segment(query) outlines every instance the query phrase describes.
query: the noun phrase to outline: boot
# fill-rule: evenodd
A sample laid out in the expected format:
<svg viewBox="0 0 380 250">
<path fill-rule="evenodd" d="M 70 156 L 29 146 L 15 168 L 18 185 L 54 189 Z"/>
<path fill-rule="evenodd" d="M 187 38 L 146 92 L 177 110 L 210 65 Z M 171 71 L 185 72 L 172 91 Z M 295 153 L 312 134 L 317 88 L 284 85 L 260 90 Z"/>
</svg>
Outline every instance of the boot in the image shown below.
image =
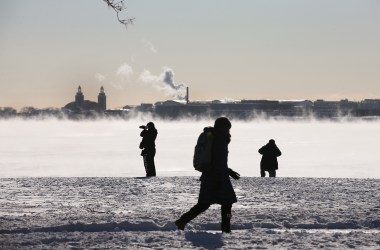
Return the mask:
<svg viewBox="0 0 380 250">
<path fill-rule="evenodd" d="M 231 233 L 231 228 L 230 224 L 231 214 L 224 214 L 224 216 L 222 216 L 222 221 L 221 226 L 222 232 L 227 233 Z"/>
<path fill-rule="evenodd" d="M 180 217 L 181 218 L 177 220 L 176 219 L 175 224 L 179 230 L 184 230 L 185 225 L 201 213 L 205 211 L 205 210 L 209 208 L 210 204 L 199 204 L 199 203 L 197 204 L 187 212 Z"/>
<path fill-rule="evenodd" d="M 180 219 L 179 219 L 175 221 L 175 225 L 176 225 L 178 230 L 180 230 L 184 231 L 184 226 L 185 228 L 186 223 Z"/>
<path fill-rule="evenodd" d="M 221 226 L 222 232 L 227 233 L 231 233 L 231 229 L 230 222 L 232 215 L 231 211 L 232 205 L 233 204 L 223 204 L 221 208 L 221 213 L 222 221 Z"/>
</svg>

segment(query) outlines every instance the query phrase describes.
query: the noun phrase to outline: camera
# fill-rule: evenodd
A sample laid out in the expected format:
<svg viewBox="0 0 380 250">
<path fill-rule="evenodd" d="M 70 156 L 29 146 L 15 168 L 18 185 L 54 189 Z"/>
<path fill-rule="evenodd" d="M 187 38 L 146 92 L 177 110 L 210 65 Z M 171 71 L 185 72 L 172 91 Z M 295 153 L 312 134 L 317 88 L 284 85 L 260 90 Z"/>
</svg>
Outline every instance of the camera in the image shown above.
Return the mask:
<svg viewBox="0 0 380 250">
<path fill-rule="evenodd" d="M 138 127 L 141 129 L 144 129 L 145 131 L 146 127 L 147 126 L 143 125 Z"/>
</svg>

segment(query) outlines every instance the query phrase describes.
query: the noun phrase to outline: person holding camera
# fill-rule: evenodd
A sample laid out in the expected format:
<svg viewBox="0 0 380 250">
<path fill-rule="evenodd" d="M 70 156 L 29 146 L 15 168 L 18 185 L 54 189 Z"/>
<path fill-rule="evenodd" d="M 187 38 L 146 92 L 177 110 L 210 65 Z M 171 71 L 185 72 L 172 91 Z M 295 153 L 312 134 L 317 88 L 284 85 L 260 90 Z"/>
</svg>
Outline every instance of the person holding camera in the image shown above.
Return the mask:
<svg viewBox="0 0 380 250">
<path fill-rule="evenodd" d="M 143 157 L 144 166 L 146 171 L 146 176 L 149 177 L 156 176 L 156 173 L 154 159 L 156 153 L 155 142 L 158 133 L 153 122 L 148 122 L 146 126 L 143 125 L 139 127 L 139 128 L 143 129 L 140 135 L 142 138 L 139 148 L 142 149 L 141 154 Z"/>
</svg>

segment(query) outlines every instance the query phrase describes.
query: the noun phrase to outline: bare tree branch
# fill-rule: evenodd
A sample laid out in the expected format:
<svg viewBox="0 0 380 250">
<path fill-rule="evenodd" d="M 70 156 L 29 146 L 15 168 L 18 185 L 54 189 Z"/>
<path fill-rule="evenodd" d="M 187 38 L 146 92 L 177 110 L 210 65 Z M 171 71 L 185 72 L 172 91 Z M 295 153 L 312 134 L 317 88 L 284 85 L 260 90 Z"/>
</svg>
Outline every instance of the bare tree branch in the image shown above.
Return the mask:
<svg viewBox="0 0 380 250">
<path fill-rule="evenodd" d="M 121 24 L 125 25 L 126 29 L 129 24 L 133 24 L 134 18 L 124 18 L 120 17 L 121 13 L 127 9 L 125 2 L 125 0 L 103 0 L 106 4 L 116 12 L 116 15 L 118 20 Z"/>
</svg>

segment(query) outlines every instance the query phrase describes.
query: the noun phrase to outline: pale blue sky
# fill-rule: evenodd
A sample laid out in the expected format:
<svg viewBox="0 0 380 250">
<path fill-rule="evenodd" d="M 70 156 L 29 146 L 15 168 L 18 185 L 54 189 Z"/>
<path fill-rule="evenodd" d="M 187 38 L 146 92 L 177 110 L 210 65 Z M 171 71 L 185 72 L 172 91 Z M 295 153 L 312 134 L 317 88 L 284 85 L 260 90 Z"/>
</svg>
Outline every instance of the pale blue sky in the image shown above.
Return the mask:
<svg viewBox="0 0 380 250">
<path fill-rule="evenodd" d="M 101 85 L 105 88 L 108 99 L 108 107 L 114 108 L 129 104 L 136 104 L 171 99 L 159 78 L 165 67 L 174 71 L 176 83 L 183 83 L 189 86 L 192 100 L 231 99 L 319 99 L 338 100 L 346 97 L 353 100 L 361 100 L 365 98 L 380 98 L 380 1 L 371 0 L 320 0 L 316 1 L 256 0 L 128 0 L 128 16 L 136 18 L 135 23 L 126 30 L 117 20 L 114 12 L 101 0 L 1 0 L 0 7 L 0 106 L 12 106 L 18 108 L 30 105 L 38 107 L 61 107 L 73 100 L 77 86 L 81 85 L 86 99 L 95 101 Z"/>
</svg>

